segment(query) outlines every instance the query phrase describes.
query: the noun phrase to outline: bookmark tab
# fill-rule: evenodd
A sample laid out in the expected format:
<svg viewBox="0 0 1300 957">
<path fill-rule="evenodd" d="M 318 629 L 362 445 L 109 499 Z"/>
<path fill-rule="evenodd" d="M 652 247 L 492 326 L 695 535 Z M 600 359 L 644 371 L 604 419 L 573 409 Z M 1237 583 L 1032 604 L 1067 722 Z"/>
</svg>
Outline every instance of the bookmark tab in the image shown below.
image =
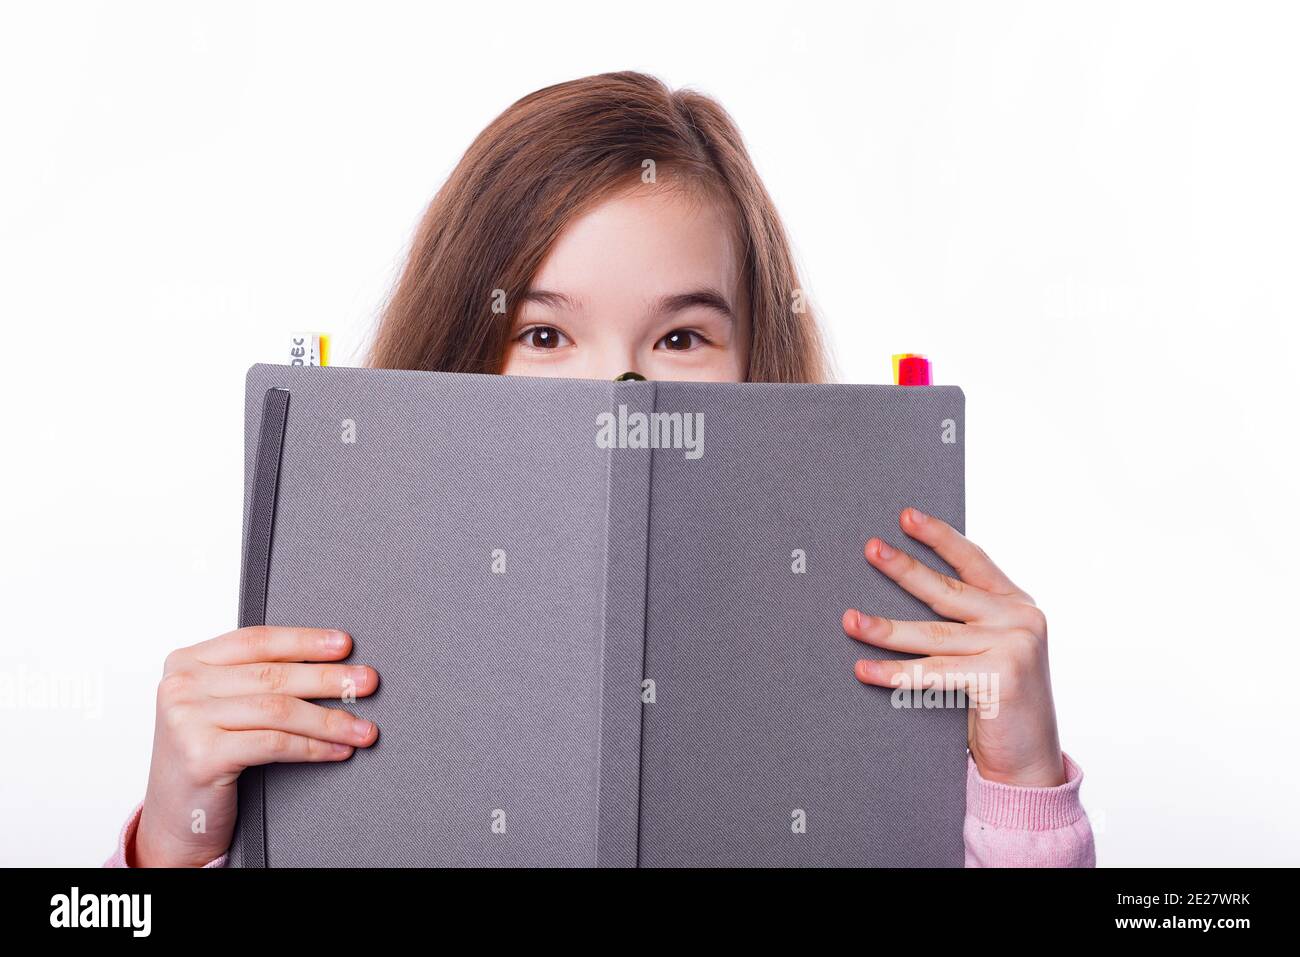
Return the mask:
<svg viewBox="0 0 1300 957">
<path fill-rule="evenodd" d="M 904 386 L 927 386 L 932 385 L 932 371 L 930 361 L 923 354 L 897 354 L 893 356 L 894 384 Z"/>
<path fill-rule="evenodd" d="M 328 365 L 330 337 L 326 334 L 311 332 L 299 332 L 290 335 L 288 364 L 292 366 L 300 366 L 323 367 Z"/>
</svg>

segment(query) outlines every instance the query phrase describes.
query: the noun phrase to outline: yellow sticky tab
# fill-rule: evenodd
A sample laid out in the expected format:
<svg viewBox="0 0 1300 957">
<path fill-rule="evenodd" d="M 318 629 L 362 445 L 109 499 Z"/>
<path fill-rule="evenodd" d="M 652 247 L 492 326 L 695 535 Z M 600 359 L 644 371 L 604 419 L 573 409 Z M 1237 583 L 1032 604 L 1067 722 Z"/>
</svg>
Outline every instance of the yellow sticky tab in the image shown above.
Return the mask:
<svg viewBox="0 0 1300 957">
<path fill-rule="evenodd" d="M 905 358 L 913 357 L 918 354 L 908 353 L 896 354 L 892 355 L 893 382 L 895 385 L 899 384 L 899 375 L 900 361 Z"/>
<path fill-rule="evenodd" d="M 329 365 L 329 354 L 330 336 L 322 333 L 319 337 L 319 363 L 322 368 Z"/>
</svg>

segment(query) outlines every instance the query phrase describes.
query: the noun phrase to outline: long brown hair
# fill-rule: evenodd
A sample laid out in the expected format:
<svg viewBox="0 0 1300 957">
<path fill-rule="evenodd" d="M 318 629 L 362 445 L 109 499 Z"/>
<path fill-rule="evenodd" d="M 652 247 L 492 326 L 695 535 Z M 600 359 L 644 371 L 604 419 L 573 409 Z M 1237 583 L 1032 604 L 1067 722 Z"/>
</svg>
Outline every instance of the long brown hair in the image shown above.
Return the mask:
<svg viewBox="0 0 1300 957">
<path fill-rule="evenodd" d="M 656 78 L 632 71 L 581 78 L 539 90 L 514 103 L 477 137 L 431 203 L 417 231 L 406 265 L 382 316 L 369 357 L 371 367 L 497 373 L 502 367 L 516 307 L 560 232 L 577 215 L 603 199 L 640 183 L 651 159 L 656 178 L 667 176 L 700 188 L 731 205 L 743 252 L 751 321 L 748 381 L 815 382 L 825 378 L 824 352 L 818 329 L 802 292 L 784 228 L 730 117 L 716 101 L 693 91 L 672 91 Z"/>
</svg>

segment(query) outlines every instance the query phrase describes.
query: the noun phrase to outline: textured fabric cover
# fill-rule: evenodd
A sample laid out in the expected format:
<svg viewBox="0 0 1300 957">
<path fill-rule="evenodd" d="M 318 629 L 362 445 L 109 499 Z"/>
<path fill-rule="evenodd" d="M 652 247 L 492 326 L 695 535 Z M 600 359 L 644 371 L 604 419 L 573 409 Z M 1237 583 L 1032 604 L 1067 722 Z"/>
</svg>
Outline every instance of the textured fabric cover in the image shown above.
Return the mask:
<svg viewBox="0 0 1300 957">
<path fill-rule="evenodd" d="M 655 457 L 651 508 L 646 673 L 657 681 L 657 703 L 645 709 L 641 864 L 780 865 L 961 865 L 967 723 L 965 710 L 895 710 L 888 690 L 861 685 L 851 672 L 858 657 L 906 657 L 866 648 L 843 635 L 840 618 L 847 607 L 900 619 L 934 619 L 934 614 L 866 564 L 862 546 L 874 534 L 921 558 L 924 549 L 900 534 L 897 515 L 910 504 L 963 528 L 962 446 L 941 443 L 941 420 L 952 419 L 962 434 L 960 390 L 898 387 L 659 384 L 658 408 L 669 412 L 704 408 L 707 453 L 696 463 L 664 452 Z M 793 550 L 804 551 L 806 573 L 791 573 Z M 804 811 L 806 832 L 792 831 L 792 813 Z"/>
<path fill-rule="evenodd" d="M 248 374 L 246 429 L 250 486 L 261 411 L 268 388 L 290 391 L 266 600 L 268 623 L 342 628 L 354 635 L 354 659 L 379 669 L 381 690 L 347 707 L 379 724 L 379 742 L 340 764 L 269 766 L 265 774 L 266 855 L 269 866 L 836 864 L 962 866 L 966 713 L 893 709 L 887 691 L 861 686 L 851 673 L 862 648 L 843 635 L 838 620 L 847 606 L 906 619 L 933 615 L 865 564 L 861 545 L 873 534 L 921 556 L 897 531 L 897 511 L 910 503 L 963 527 L 963 400 L 958 388 L 605 382 L 257 365 Z M 598 448 L 595 419 L 623 404 L 631 410 L 702 413 L 705 454 L 692 461 L 679 449 Z M 945 418 L 955 422 L 956 444 L 939 440 Z M 641 704 L 643 678 L 654 681 L 654 704 Z M 805 552 L 807 572 L 791 572 L 794 549 Z M 797 811 L 807 820 L 803 834 L 791 827 Z"/>
</svg>

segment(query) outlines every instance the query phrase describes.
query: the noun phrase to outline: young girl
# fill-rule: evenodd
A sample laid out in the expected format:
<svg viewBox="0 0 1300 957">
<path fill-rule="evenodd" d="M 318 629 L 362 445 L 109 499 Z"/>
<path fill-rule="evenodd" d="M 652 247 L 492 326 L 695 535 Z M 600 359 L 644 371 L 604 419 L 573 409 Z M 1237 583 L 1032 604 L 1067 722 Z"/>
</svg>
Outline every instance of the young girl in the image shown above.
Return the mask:
<svg viewBox="0 0 1300 957">
<path fill-rule="evenodd" d="M 368 364 L 388 368 L 610 379 L 629 371 L 661 380 L 815 382 L 825 376 L 821 339 L 802 296 L 782 225 L 729 117 L 716 102 L 696 93 L 671 91 L 651 76 L 618 72 L 546 87 L 514 104 L 477 138 L 431 204 L 378 330 Z M 1044 613 L 976 546 L 939 519 L 908 508 L 900 516 L 900 530 L 930 547 L 960 574 L 960 581 L 939 574 L 877 538 L 865 543 L 865 560 L 951 622 L 892 622 L 851 608 L 842 615 L 845 633 L 865 645 L 922 655 L 926 674 L 998 673 L 997 717 L 983 718 L 971 708 L 965 837 L 967 865 L 1091 866 L 1095 858 L 1091 829 L 1077 797 L 1082 773 L 1059 748 L 1048 668 Z M 273 762 L 340 761 L 377 740 L 374 724 L 310 700 L 338 699 L 346 677 L 362 696 L 374 692 L 380 677 L 366 665 L 338 665 L 352 650 L 349 635 L 327 630 L 269 626 L 242 629 L 171 653 L 159 687 L 153 756 L 146 798 L 124 827 L 112 866 L 220 866 L 235 823 L 237 778 L 245 768 Z M 843 678 L 885 687 L 915 661 L 867 658 Z M 193 808 L 206 810 L 206 832 L 191 832 Z"/>
</svg>

